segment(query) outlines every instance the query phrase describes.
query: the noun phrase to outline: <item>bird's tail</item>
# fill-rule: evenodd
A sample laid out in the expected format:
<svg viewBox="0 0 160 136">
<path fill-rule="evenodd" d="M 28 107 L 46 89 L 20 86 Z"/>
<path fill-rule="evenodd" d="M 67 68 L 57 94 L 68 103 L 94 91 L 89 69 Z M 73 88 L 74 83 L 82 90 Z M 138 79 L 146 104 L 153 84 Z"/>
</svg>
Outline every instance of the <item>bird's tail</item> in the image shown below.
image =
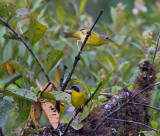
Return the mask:
<svg viewBox="0 0 160 136">
<path fill-rule="evenodd" d="M 66 31 L 68 32 L 63 32 L 64 36 L 64 37 L 69 38 L 76 38 L 74 34 L 76 33 L 73 31 Z"/>
</svg>

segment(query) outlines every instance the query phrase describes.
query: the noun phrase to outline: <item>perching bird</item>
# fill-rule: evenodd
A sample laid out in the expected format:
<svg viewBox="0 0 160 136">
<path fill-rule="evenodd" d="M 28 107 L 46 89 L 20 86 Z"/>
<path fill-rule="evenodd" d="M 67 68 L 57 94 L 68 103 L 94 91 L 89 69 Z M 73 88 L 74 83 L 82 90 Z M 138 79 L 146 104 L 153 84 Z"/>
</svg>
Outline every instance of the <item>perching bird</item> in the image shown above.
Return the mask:
<svg viewBox="0 0 160 136">
<path fill-rule="evenodd" d="M 77 109 L 81 108 L 83 111 L 84 105 L 84 104 L 87 100 L 88 98 L 86 93 L 81 91 L 80 90 L 78 86 L 77 85 L 72 85 L 74 86 L 70 87 L 71 91 L 72 91 L 71 100 L 72 105 L 76 108 L 75 109 L 73 114 L 73 118 L 75 118 L 75 114 Z"/>
<path fill-rule="evenodd" d="M 113 41 L 109 36 L 100 34 L 94 31 L 92 31 L 91 34 L 88 39 L 86 43 L 87 45 L 94 46 L 100 46 L 106 44 L 110 42 L 114 42 Z M 86 36 L 88 31 L 90 30 L 87 29 L 81 29 L 80 31 L 74 32 L 72 31 L 64 32 L 64 37 L 69 38 L 77 38 L 81 40 L 77 40 L 77 46 L 79 42 L 79 41 L 83 42 Z M 78 48 L 79 50 L 79 45 Z"/>
</svg>

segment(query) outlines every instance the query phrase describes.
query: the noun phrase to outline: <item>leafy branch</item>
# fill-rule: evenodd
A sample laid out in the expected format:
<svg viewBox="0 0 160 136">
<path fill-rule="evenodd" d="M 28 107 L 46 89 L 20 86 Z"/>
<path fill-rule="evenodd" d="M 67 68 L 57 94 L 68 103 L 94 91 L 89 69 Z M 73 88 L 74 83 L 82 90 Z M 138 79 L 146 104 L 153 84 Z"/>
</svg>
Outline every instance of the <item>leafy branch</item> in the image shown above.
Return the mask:
<svg viewBox="0 0 160 136">
<path fill-rule="evenodd" d="M 21 42 L 25 45 L 29 52 L 30 52 L 37 62 L 42 70 L 49 83 L 52 84 L 52 85 L 54 89 L 54 90 L 58 90 L 56 86 L 55 86 L 53 82 L 47 73 L 47 72 L 44 67 L 40 60 L 39 59 L 35 54 L 30 47 L 30 45 L 23 39 L 21 35 L 16 32 L 4 19 L 0 17 L 0 21 L 9 29 L 18 37 Z"/>
</svg>

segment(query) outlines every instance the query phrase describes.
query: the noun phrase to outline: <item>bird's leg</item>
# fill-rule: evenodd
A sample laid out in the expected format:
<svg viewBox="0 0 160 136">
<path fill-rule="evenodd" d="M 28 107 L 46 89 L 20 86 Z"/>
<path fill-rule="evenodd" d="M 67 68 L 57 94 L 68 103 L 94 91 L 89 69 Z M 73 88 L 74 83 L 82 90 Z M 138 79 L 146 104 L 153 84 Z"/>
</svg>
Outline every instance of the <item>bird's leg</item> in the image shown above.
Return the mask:
<svg viewBox="0 0 160 136">
<path fill-rule="evenodd" d="M 76 115 L 77 108 L 75 108 L 73 114 L 73 119 L 75 119 Z"/>
<path fill-rule="evenodd" d="M 77 46 L 80 53 L 82 52 L 79 47 L 79 42 L 81 42 L 81 40 L 77 40 Z"/>
</svg>

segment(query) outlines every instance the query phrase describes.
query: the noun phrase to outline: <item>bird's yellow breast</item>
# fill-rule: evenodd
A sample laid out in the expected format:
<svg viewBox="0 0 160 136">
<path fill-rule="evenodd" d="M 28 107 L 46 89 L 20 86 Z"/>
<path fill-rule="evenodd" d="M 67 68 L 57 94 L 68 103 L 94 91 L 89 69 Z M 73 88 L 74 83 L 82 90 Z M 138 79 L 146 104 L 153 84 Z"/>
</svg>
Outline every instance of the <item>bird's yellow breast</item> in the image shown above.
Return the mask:
<svg viewBox="0 0 160 136">
<path fill-rule="evenodd" d="M 81 92 L 77 92 L 73 90 L 72 89 L 71 101 L 72 105 L 77 108 L 81 108 L 82 105 L 86 102 L 87 98 L 86 94 L 85 94 Z"/>
</svg>

